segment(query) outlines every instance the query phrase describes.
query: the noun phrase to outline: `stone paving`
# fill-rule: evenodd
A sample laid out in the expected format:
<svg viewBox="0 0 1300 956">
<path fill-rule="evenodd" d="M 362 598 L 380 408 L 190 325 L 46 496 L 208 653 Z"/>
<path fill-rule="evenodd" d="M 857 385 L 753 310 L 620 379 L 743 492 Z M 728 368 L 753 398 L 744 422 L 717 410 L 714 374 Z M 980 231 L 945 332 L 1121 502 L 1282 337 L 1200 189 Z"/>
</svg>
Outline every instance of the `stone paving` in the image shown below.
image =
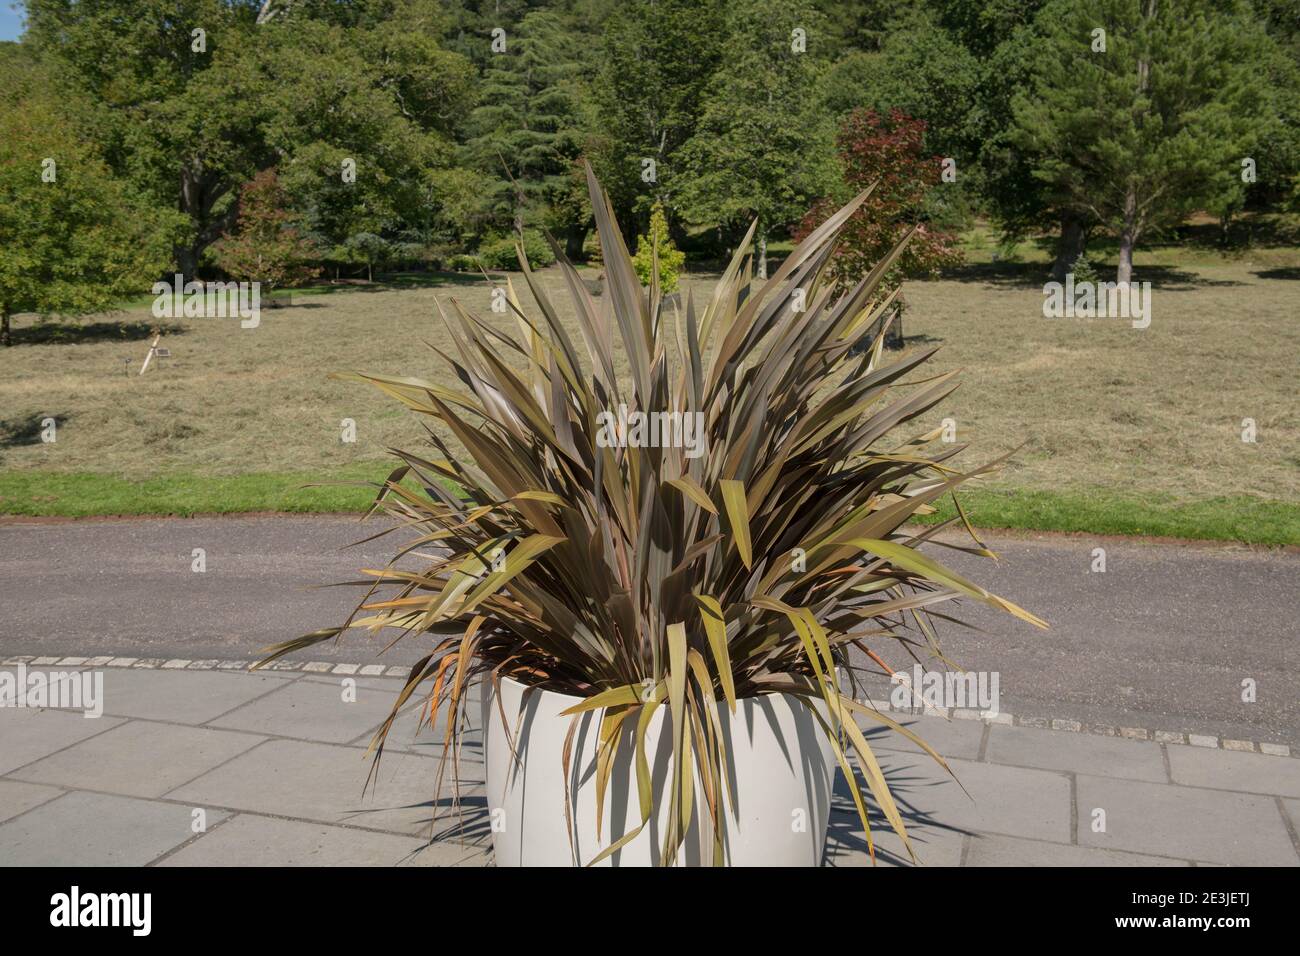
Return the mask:
<svg viewBox="0 0 1300 956">
<path fill-rule="evenodd" d="M 461 763 L 461 817 L 444 812 L 431 822 L 442 729 L 416 734 L 415 704 L 397 722 L 371 787 L 362 793 L 371 766 L 365 748 L 401 684 L 391 676 L 276 670 L 138 668 L 117 666 L 93 671 L 103 675 L 103 716 L 88 719 L 79 710 L 0 706 L 0 865 L 142 866 L 351 865 L 490 866 L 481 758 L 472 728 Z M 869 731 L 924 866 L 1300 865 L 1300 758 L 933 716 L 900 718 L 946 757 L 965 791 L 901 734 Z M 861 826 L 840 780 L 826 851 L 827 866 L 870 866 Z M 872 820 L 878 864 L 906 865 L 906 854 L 883 820 Z M 49 670 L 93 670 L 89 663 Z M 446 787 L 440 801 L 451 809 Z"/>
</svg>

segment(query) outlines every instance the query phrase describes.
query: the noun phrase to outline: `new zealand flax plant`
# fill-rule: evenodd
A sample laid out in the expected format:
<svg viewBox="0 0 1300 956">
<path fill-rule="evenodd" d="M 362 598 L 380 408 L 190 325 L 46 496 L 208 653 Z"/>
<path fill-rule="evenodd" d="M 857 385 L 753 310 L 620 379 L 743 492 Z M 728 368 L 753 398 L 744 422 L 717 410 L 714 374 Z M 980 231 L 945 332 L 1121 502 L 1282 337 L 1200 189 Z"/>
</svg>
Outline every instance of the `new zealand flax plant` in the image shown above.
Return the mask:
<svg viewBox="0 0 1300 956">
<path fill-rule="evenodd" d="M 697 776 L 712 826 L 714 862 L 725 859 L 721 816 L 732 796 L 718 710 L 748 696 L 780 692 L 826 703 L 827 719 L 814 709 L 852 794 L 874 858 L 865 787 L 911 854 L 904 822 L 857 719 L 878 723 L 916 741 L 946 769 L 941 756 L 861 695 L 851 647 L 888 672 L 887 644 L 914 658 L 925 649 L 942 660 L 930 614 L 936 605 L 966 596 L 1044 628 L 1042 620 L 947 569 L 918 550 L 947 523 L 912 532 L 903 525 L 999 462 L 965 472 L 947 464 L 963 446 L 933 445 L 941 430 L 897 434 L 956 388 L 953 372 L 903 384 L 936 350 L 925 349 L 882 367 L 883 329 L 865 354 L 850 356 L 856 340 L 890 308 L 897 293 L 877 295 L 879 281 L 905 248 L 906 238 L 851 289 L 838 294 L 827 270 L 838 232 L 867 195 L 865 191 L 806 237 L 767 281 L 752 279 L 746 254 L 753 228 L 703 305 L 688 294 L 683 308 L 665 309 L 655 267 L 643 291 L 605 193 L 586 170 L 605 268 L 607 292 L 596 300 L 556 247 L 586 361 L 521 251 L 518 264 L 540 314 L 526 315 L 507 282 L 505 299 L 520 331 L 518 337 L 468 312 L 454 297 L 441 313 L 449 350 L 433 346 L 460 384 L 350 373 L 338 377 L 371 384 L 446 428 L 466 451 L 459 457 L 431 427 L 432 456 L 396 451 L 402 463 L 383 484 L 373 506 L 414 536 L 385 569 L 364 571 L 375 581 L 347 622 L 270 648 L 270 659 L 359 628 L 429 641 L 372 744 L 377 762 L 397 712 L 418 693 L 425 695 L 424 720 L 446 714 L 444 757 L 456 756 L 468 688 L 480 678 L 498 687 L 501 676 L 586 699 L 567 713 L 601 710 L 596 799 L 602 802 L 618 746 L 642 746 L 652 713 L 666 706 L 673 744 L 662 860 L 674 861 L 685 837 Z M 609 447 L 599 439 L 601 415 L 624 404 L 632 411 L 702 411 L 707 451 L 693 458 L 677 447 Z M 639 825 L 601 852 L 598 861 L 634 838 L 658 810 L 644 753 L 637 753 Z M 420 571 L 397 569 L 396 562 L 420 548 L 438 552 Z M 615 375 L 615 347 L 625 351 L 629 373 Z M 988 555 L 957 505 L 975 550 Z"/>
</svg>

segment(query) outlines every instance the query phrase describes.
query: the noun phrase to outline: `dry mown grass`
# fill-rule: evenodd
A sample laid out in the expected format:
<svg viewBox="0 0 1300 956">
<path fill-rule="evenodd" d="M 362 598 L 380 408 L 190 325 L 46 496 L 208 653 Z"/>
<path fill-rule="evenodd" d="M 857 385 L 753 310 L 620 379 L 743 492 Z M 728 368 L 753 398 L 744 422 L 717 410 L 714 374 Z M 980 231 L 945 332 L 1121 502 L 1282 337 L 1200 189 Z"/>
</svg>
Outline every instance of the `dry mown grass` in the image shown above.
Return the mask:
<svg viewBox="0 0 1300 956">
<path fill-rule="evenodd" d="M 1182 502 L 1240 493 L 1289 503 L 1300 499 L 1300 422 L 1297 415 L 1296 375 L 1300 344 L 1300 268 L 1243 260 L 1147 269 L 1154 281 L 1152 325 L 1140 332 L 1121 319 L 1043 319 L 1041 277 L 1027 268 L 971 269 L 965 279 L 909 283 L 905 330 L 912 348 L 941 342 L 935 372 L 961 366 L 964 385 L 929 420 L 956 419 L 959 440 L 973 442 L 969 466 L 1028 442 L 994 487 L 1164 497 Z M 445 378 L 449 372 L 423 343 L 443 341 L 434 298 L 455 296 L 477 314 L 492 318 L 484 283 L 450 277 L 437 287 L 343 291 L 297 297 L 291 307 L 264 309 L 260 328 L 243 331 L 236 320 L 176 320 L 177 331 L 163 338 L 173 357 L 142 377 L 136 374 L 148 340 L 92 336 L 80 343 L 31 343 L 30 319 L 16 321 L 20 345 L 0 352 L 0 468 L 109 473 L 134 479 L 179 472 L 215 477 L 265 471 L 322 473 L 384 458 L 387 446 L 416 446 L 423 434 L 407 412 L 374 391 L 325 378 L 332 369 Z M 548 269 L 542 279 L 562 313 L 569 313 L 560 273 Z M 42 444 L 37 423 L 48 415 L 60 420 L 57 443 Z M 357 444 L 340 442 L 340 421 L 356 420 Z M 1241 442 L 1242 418 L 1257 421 L 1258 443 Z M 697 297 L 708 292 L 712 277 L 692 276 Z M 117 317 L 148 325 L 147 308 Z M 528 311 L 532 299 L 517 275 L 516 287 Z"/>
</svg>

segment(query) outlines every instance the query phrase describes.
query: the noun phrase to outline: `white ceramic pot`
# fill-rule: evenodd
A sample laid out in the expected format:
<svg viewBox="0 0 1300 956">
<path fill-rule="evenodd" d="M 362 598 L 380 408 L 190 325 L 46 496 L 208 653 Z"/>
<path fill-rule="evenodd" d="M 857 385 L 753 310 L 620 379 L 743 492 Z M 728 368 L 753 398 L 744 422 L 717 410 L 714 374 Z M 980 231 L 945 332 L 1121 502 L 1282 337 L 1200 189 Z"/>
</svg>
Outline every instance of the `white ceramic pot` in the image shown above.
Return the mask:
<svg viewBox="0 0 1300 956">
<path fill-rule="evenodd" d="M 599 711 L 581 715 L 574 738 L 568 789 L 573 829 L 572 849 L 566 830 L 563 747 L 572 719 L 559 714 L 582 699 L 550 691 L 531 689 L 503 677 L 500 706 L 489 683 L 484 684 L 482 696 L 487 799 L 497 866 L 583 866 L 640 822 L 630 726 L 626 729 L 606 792 L 601 837 L 597 839 L 595 779 Z M 822 860 L 836 760 L 822 727 L 800 698 L 777 693 L 739 700 L 734 717 L 723 703 L 719 710 L 723 733 L 729 737 L 730 774 L 736 807 L 727 809 L 725 834 L 726 864 L 734 866 L 817 866 Z M 646 751 L 650 758 L 657 816 L 638 836 L 601 864 L 645 867 L 659 862 L 669 803 L 667 792 L 672 736 L 664 731 L 668 707 L 658 707 L 648 729 Z M 697 773 L 693 823 L 677 863 L 704 866 L 713 860 L 708 815 Z M 508 740 L 514 740 L 519 760 L 512 757 Z M 825 719 L 825 703 L 817 702 Z"/>
</svg>

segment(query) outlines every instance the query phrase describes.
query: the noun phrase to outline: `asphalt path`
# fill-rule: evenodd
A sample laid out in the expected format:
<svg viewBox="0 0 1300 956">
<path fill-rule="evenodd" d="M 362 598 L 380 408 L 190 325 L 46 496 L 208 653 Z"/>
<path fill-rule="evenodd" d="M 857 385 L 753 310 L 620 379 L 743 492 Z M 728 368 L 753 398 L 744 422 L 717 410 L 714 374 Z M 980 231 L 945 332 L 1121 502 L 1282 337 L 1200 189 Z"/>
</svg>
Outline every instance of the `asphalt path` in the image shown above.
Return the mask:
<svg viewBox="0 0 1300 956">
<path fill-rule="evenodd" d="M 1125 539 L 1043 535 L 987 538 L 1000 557 L 998 563 L 938 547 L 930 553 L 997 593 L 1045 617 L 1052 627 L 1043 632 L 970 601 L 955 610 L 973 629 L 943 625 L 939 637 L 948 656 L 966 669 L 998 673 L 1001 710 L 1019 714 L 1300 745 L 1300 553 Z M 0 654 L 250 659 L 269 644 L 341 622 L 364 592 L 356 587 L 318 587 L 325 583 L 361 580 L 358 568 L 382 566 L 398 537 L 347 547 L 384 526 L 340 517 L 259 516 L 191 519 L 134 519 L 0 524 Z M 337 644 L 321 644 L 304 655 L 314 660 L 409 663 L 428 648 L 403 643 L 378 656 L 382 642 L 354 632 Z M 1106 548 L 1106 572 L 1092 571 L 1096 547 Z M 1243 682 L 1254 681 L 1255 700 L 1243 700 Z M 195 549 L 202 549 L 205 571 L 194 571 Z M 895 651 L 886 658 L 895 666 L 910 662 Z"/>
</svg>

